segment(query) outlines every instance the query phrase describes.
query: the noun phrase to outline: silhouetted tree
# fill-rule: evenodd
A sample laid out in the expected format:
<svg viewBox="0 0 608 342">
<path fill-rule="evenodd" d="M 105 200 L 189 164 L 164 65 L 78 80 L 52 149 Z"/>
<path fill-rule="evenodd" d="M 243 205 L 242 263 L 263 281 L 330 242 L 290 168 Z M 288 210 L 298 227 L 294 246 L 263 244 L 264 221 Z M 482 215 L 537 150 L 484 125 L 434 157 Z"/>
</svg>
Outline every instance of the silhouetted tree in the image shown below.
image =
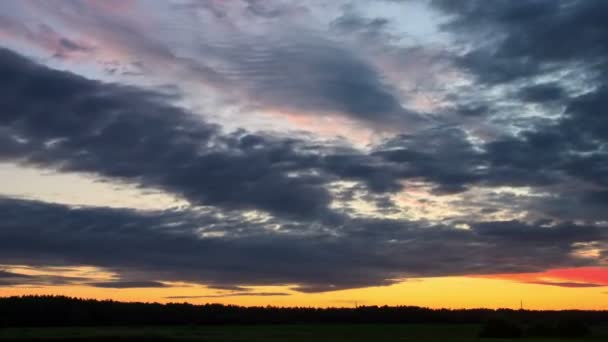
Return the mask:
<svg viewBox="0 0 608 342">
<path fill-rule="evenodd" d="M 513 322 L 585 322 L 593 325 L 604 324 L 608 325 L 608 311 L 548 311 L 471 309 L 467 310 L 432 309 L 409 306 L 362 306 L 355 308 L 308 308 L 300 307 L 282 308 L 269 306 L 265 307 L 245 307 L 216 304 L 195 305 L 184 303 L 161 304 L 157 303 L 124 303 L 107 300 L 102 301 L 53 296 L 0 297 L 0 326 L 67 326 L 90 325 L 191 325 L 214 324 L 289 324 L 312 323 L 330 324 L 337 323 L 387 323 L 406 324 L 410 323 L 423 324 L 480 324 L 497 315 Z M 571 334 L 584 331 L 573 323 L 561 323 L 560 329 L 554 324 L 556 333 Z"/>
</svg>

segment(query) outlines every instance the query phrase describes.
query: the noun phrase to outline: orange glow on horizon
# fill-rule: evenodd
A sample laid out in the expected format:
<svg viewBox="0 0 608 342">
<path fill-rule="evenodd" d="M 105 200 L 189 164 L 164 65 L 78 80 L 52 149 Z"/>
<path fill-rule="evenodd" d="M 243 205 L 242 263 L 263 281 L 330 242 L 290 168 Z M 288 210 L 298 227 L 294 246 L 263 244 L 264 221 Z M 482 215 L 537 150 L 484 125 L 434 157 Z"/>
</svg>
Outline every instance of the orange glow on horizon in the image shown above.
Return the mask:
<svg viewBox="0 0 608 342">
<path fill-rule="evenodd" d="M 73 297 L 148 302 L 187 302 L 195 304 L 216 303 L 249 306 L 264 306 L 351 307 L 357 303 L 361 305 L 408 305 L 435 308 L 507 308 L 518 309 L 522 300 L 526 309 L 539 309 L 552 310 L 571 309 L 608 310 L 608 284 L 604 287 L 574 287 L 552 286 L 530 283 L 524 275 L 514 275 L 507 279 L 474 276 L 462 277 L 445 277 L 412 279 L 389 286 L 372 287 L 319 293 L 299 293 L 287 286 L 250 287 L 251 294 L 244 295 L 228 291 L 217 290 L 198 285 L 174 283 L 165 288 L 147 288 L 113 289 L 78 286 L 8 287 L 0 288 L 0 296 L 31 295 L 63 295 Z M 572 269 L 556 270 L 550 274 L 581 274 L 587 272 L 593 276 L 598 274 L 603 278 L 605 270 L 590 268 L 576 271 Z M 272 295 L 282 292 L 286 295 Z"/>
</svg>

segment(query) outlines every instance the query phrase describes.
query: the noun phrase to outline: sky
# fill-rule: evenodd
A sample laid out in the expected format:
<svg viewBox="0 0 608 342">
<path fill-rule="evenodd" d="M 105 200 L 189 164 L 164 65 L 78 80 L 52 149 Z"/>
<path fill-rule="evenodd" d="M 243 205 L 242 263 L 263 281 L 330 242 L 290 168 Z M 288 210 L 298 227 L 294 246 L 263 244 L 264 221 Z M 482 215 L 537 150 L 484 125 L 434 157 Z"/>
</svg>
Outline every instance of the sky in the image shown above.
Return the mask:
<svg viewBox="0 0 608 342">
<path fill-rule="evenodd" d="M 608 2 L 601 0 L 304 0 L 8 0 L 0 2 L 0 295 L 51 294 L 129 301 L 211 303 L 290 306 L 410 305 L 457 308 L 489 307 L 547 309 L 608 309 L 608 20 Z"/>
</svg>

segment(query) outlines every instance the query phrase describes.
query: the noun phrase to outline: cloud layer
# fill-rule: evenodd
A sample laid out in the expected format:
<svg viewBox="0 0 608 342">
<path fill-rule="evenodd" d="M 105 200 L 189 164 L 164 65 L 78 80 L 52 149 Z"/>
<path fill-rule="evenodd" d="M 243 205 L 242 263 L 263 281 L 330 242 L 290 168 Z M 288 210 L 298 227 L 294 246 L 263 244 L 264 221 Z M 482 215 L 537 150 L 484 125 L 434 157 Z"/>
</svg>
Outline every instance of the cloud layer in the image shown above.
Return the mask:
<svg viewBox="0 0 608 342">
<path fill-rule="evenodd" d="M 608 8 L 602 1 L 418 1 L 413 14 L 432 15 L 439 38 L 426 40 L 424 33 L 411 38 L 391 9 L 415 2 L 319 2 L 303 5 L 282 1 L 182 2 L 178 4 L 73 2 L 2 4 L 10 15 L 0 17 L 0 37 L 7 37 L 7 47 L 0 48 L 0 162 L 89 177 L 119 186 L 126 185 L 177 196 L 188 205 L 156 211 L 102 207 L 75 207 L 6 195 L 0 198 L 0 258 L 5 265 L 63 266 L 91 265 L 119 275 L 109 280 L 0 272 L 0 285 L 84 284 L 104 288 L 165 287 L 171 280 L 237 290 L 256 285 L 288 285 L 299 291 L 312 292 L 391 284 L 410 277 L 537 272 L 566 267 L 605 267 L 607 262 L 608 142 L 605 109 L 608 96 L 608 28 L 602 19 Z M 338 130 L 337 121 L 374 134 L 363 146 L 350 137 L 327 137 L 314 129 Z M 588 286 L 604 283 L 537 279 L 526 282 L 567 287 Z M 279 118 L 314 122 L 304 133 Z M 40 14 L 40 23 L 23 20 L 30 11 Z"/>
</svg>

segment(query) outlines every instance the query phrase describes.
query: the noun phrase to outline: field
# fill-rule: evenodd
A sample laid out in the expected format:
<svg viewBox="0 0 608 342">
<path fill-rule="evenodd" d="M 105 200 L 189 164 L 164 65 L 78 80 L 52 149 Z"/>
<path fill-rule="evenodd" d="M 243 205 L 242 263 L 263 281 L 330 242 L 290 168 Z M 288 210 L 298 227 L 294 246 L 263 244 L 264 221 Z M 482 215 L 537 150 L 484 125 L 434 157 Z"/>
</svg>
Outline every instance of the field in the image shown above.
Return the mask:
<svg viewBox="0 0 608 342">
<path fill-rule="evenodd" d="M 0 328 L 0 341 L 44 341 L 52 340 L 89 341 L 204 341 L 208 342 L 231 341 L 235 342 L 246 341 L 282 341 L 286 342 L 291 341 L 337 342 L 342 341 L 371 341 L 375 342 L 392 341 L 511 341 L 507 339 L 480 339 L 476 337 L 480 326 L 471 325 L 309 325 L 302 325 L 214 326 L 204 326 L 190 327 L 186 326 L 170 327 L 86 327 L 64 328 Z M 579 339 L 568 339 L 565 341 L 608 341 L 608 331 L 604 329 L 595 329 L 593 336 L 583 340 Z M 516 339 L 515 341 L 564 341 L 564 339 Z"/>
</svg>

